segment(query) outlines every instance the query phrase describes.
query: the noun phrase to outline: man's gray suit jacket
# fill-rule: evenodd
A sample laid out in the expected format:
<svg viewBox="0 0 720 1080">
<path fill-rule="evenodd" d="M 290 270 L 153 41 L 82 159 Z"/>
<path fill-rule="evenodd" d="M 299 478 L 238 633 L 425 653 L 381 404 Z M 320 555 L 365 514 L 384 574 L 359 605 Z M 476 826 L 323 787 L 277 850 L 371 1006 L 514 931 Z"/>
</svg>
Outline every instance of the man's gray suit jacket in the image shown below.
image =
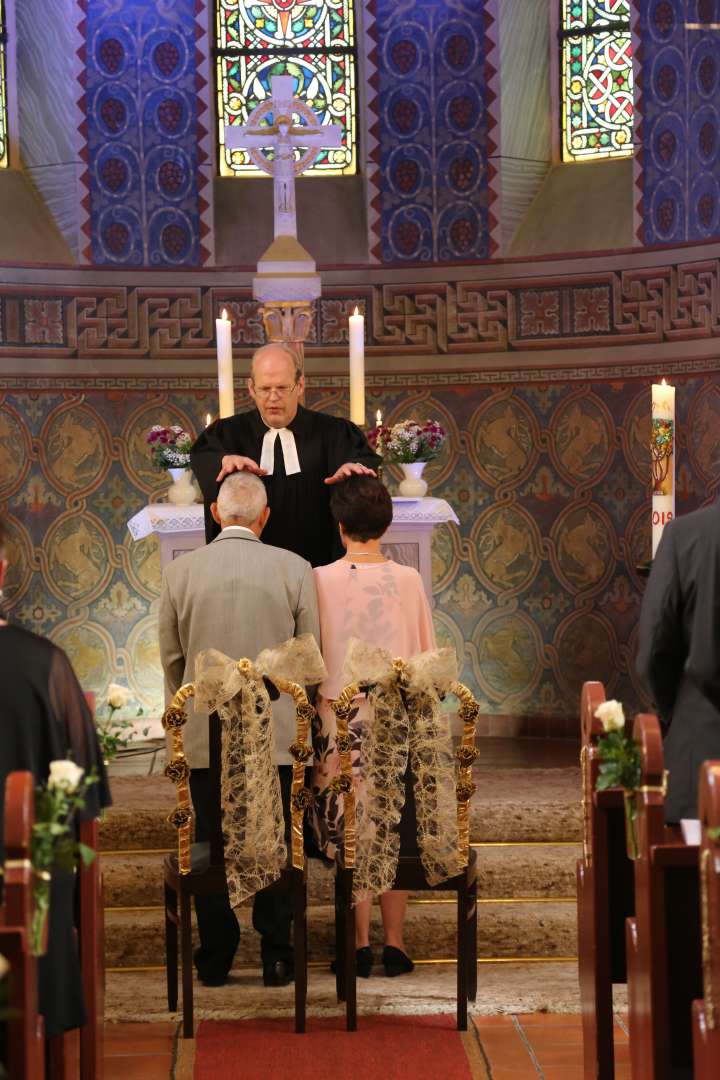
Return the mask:
<svg viewBox="0 0 720 1080">
<path fill-rule="evenodd" d="M 311 565 L 296 554 L 263 544 L 248 531 L 232 529 L 223 531 L 211 544 L 176 558 L 164 571 L 160 602 L 159 625 L 160 649 L 168 701 L 182 684 L 193 681 L 195 656 L 205 648 L 216 648 L 234 660 L 247 657 L 253 661 L 262 649 L 276 646 L 290 638 L 309 631 L 320 642 L 317 600 Z M 207 714 L 196 711 L 191 700 L 188 704 L 188 721 L 184 729 L 185 754 L 191 768 L 207 768 L 209 762 Z M 287 765 L 292 759 L 286 750 L 295 738 L 295 714 L 292 699 L 284 693 L 273 705 L 276 762 Z"/>
</svg>

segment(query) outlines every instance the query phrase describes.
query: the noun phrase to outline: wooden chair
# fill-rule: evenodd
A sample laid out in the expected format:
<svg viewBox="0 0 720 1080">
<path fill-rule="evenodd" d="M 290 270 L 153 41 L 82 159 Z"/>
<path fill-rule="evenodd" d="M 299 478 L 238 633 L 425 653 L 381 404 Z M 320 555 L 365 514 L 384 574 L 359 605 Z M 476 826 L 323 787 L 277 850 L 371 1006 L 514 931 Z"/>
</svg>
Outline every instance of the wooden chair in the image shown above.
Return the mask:
<svg viewBox="0 0 720 1080">
<path fill-rule="evenodd" d="M 583 840 L 583 854 L 576 866 L 578 926 L 579 973 L 582 1017 L 585 1080 L 614 1080 L 613 1002 L 612 983 L 626 983 L 625 919 L 634 913 L 634 882 L 633 865 L 627 853 L 622 789 L 595 790 L 599 764 L 596 741 L 603 733 L 602 723 L 595 717 L 596 709 L 606 700 L 603 684 L 587 681 L 582 688 L 580 703 Z"/>
<path fill-rule="evenodd" d="M 709 761 L 704 764 L 701 771 L 699 805 L 702 836 L 699 858 L 702 934 L 704 999 L 693 1001 L 693 1045 L 694 1075 L 697 1080 L 715 1080 L 720 1074 L 720 833 L 709 834 L 709 830 L 720 830 L 720 761 Z"/>
<path fill-rule="evenodd" d="M 637 814 L 638 857 L 634 864 L 635 886 L 635 917 L 627 920 L 626 931 L 631 1068 L 633 1079 L 671 1080 L 674 1069 L 689 1070 L 692 1063 L 691 1002 L 702 994 L 701 949 L 698 878 L 698 847 L 685 845 L 679 829 L 664 825 L 665 778 L 661 732 L 657 716 L 642 714 L 636 717 L 633 733 L 641 748 L 642 779 L 635 798 Z"/>
<path fill-rule="evenodd" d="M 38 1013 L 37 959 L 29 953 L 30 930 L 33 911 L 33 873 L 30 860 L 32 827 L 34 820 L 34 782 L 31 772 L 15 772 L 8 775 L 5 788 L 4 815 L 4 891 L 0 930 L 0 952 L 9 962 L 7 1009 L 9 1014 L 6 1024 L 6 1053 L 7 1075 L 14 1080 L 43 1080 L 45 1073 L 45 1046 L 43 1022 Z"/>
<path fill-rule="evenodd" d="M 182 977 L 183 1038 L 192 1038 L 194 1034 L 193 967 L 191 906 L 192 896 L 221 894 L 227 891 L 221 819 L 221 721 L 215 712 L 209 716 L 209 766 L 212 795 L 211 803 L 213 819 L 209 843 L 190 844 L 191 811 L 188 787 L 189 768 L 185 760 L 181 726 L 168 726 L 167 719 L 172 707 L 166 711 L 164 722 L 174 739 L 174 754 L 166 769 L 166 775 L 178 785 L 178 806 L 168 820 L 178 828 L 178 854 L 167 855 L 164 861 L 164 892 L 167 990 L 169 1011 L 176 1012 L 178 1002 L 178 930 L 180 937 L 180 965 Z M 288 853 L 288 864 L 271 890 L 290 893 L 293 907 L 293 941 L 295 985 L 295 1031 L 302 1034 L 306 1026 L 307 971 L 307 867 L 303 851 L 299 866 L 294 865 L 291 848 Z M 189 684 L 179 691 L 174 703 L 176 713 L 194 692 L 193 684 Z M 293 779 L 293 794 L 297 789 L 298 763 L 295 764 Z M 298 769 L 304 775 L 304 762 Z"/>
<path fill-rule="evenodd" d="M 477 852 L 469 846 L 469 801 L 474 789 L 470 776 L 473 763 L 477 755 L 474 745 L 476 720 L 479 709 L 469 690 L 457 682 L 451 689 L 461 700 L 459 713 L 464 722 L 464 732 L 461 746 L 456 753 L 460 765 L 458 784 L 458 813 L 461 818 L 464 809 L 465 825 L 460 827 L 461 843 L 465 843 L 467 861 L 461 873 L 433 887 L 427 883 L 417 843 L 417 825 L 414 792 L 414 778 L 409 767 L 404 779 L 405 797 L 400 823 L 400 854 L 393 888 L 399 890 L 443 892 L 455 892 L 457 904 L 457 936 L 456 941 L 457 993 L 456 1013 L 458 1030 L 467 1031 L 468 1001 L 475 1001 L 477 993 Z M 337 997 L 346 1004 L 346 1026 L 349 1031 L 357 1030 L 355 928 L 352 902 L 353 890 L 353 868 L 345 865 L 343 850 L 336 872 L 335 884 Z M 346 754 L 340 751 L 341 767 L 346 775 L 351 775 L 349 745 Z M 338 744 L 347 734 L 347 728 L 336 708 L 338 719 Z M 345 688 L 338 701 L 351 700 L 356 687 Z M 347 848 L 348 797 L 345 793 L 345 844 Z M 354 819 L 354 794 L 350 809 L 350 818 Z M 469 786 L 462 798 L 461 785 Z M 468 751 L 463 758 L 461 749 Z"/>
</svg>

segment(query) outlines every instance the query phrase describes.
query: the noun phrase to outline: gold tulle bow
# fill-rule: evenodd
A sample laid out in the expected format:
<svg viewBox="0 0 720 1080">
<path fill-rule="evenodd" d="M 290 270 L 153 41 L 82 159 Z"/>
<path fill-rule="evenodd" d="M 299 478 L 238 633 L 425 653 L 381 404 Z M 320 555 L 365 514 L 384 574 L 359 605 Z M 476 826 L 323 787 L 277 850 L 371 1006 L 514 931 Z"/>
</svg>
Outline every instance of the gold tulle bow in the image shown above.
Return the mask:
<svg viewBox="0 0 720 1080">
<path fill-rule="evenodd" d="M 221 801 L 226 873 L 231 906 L 238 906 L 244 899 L 278 879 L 287 859 L 279 781 L 275 763 L 271 702 L 264 679 L 268 678 L 280 691 L 292 695 L 296 708 L 296 722 L 291 809 L 292 866 L 302 869 L 304 862 L 302 823 L 305 801 L 304 773 L 309 745 L 309 729 L 314 712 L 303 686 L 320 683 L 327 674 L 314 637 L 306 633 L 275 648 L 263 650 L 254 662 L 247 659 L 235 661 L 216 649 L 203 650 L 196 658 L 196 682 L 181 688 L 167 713 L 173 722 L 178 710 L 193 693 L 198 709 L 218 712 L 222 722 Z M 169 723 L 177 737 L 169 773 L 174 777 L 184 772 L 180 758 L 184 759 L 181 729 Z M 181 872 L 189 873 L 188 823 L 184 823 L 180 854 Z M 182 794 L 187 799 L 186 782 Z"/>
<path fill-rule="evenodd" d="M 474 744 L 474 720 L 465 723 L 462 745 L 454 755 L 448 715 L 442 711 L 440 699 L 451 691 L 461 698 L 461 715 L 474 701 L 468 689 L 457 681 L 457 661 L 453 649 L 445 648 L 418 654 L 409 660 L 395 659 L 385 650 L 358 639 L 350 639 L 341 677 L 347 685 L 333 705 L 341 732 L 341 719 L 358 688 L 368 687 L 369 717 L 361 732 L 361 792 L 355 821 L 346 795 L 344 808 L 346 865 L 355 865 L 354 892 L 356 901 L 370 894 L 380 894 L 393 888 L 399 854 L 398 826 L 405 800 L 404 779 L 409 762 L 413 774 L 419 849 L 427 880 L 434 885 L 457 875 L 467 865 L 469 852 L 469 773 L 476 755 Z M 354 841 L 349 851 L 348 837 Z"/>
</svg>

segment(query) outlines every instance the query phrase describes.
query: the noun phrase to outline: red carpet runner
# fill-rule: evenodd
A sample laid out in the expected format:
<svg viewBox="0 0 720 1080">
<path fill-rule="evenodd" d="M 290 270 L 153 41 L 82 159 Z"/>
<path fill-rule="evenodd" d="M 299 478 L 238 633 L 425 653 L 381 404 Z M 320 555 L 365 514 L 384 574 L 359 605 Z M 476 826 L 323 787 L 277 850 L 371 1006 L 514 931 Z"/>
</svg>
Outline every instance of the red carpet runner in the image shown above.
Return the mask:
<svg viewBox="0 0 720 1080">
<path fill-rule="evenodd" d="M 232 1021 L 202 1021 L 197 1030 L 193 1079 L 198 1080 L 307 1080 L 322 1077 L 354 1076 L 361 1080 L 431 1080 L 484 1080 L 488 1076 L 472 1023 L 467 1034 L 456 1031 L 454 1016 L 369 1016 L 360 1018 L 358 1032 L 345 1032 L 343 1018 L 310 1019 L 307 1032 L 303 1035 L 293 1033 L 292 1019 Z"/>
</svg>

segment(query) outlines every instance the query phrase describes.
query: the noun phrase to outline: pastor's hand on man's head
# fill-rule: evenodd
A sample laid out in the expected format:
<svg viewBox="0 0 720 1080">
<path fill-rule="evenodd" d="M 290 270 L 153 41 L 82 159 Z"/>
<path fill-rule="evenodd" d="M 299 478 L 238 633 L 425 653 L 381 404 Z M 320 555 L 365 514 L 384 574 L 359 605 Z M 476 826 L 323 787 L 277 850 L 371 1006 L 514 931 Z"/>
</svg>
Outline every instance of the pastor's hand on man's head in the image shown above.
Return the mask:
<svg viewBox="0 0 720 1080">
<path fill-rule="evenodd" d="M 227 476 L 234 472 L 241 471 L 247 471 L 259 476 L 263 476 L 267 475 L 267 471 L 263 469 L 254 461 L 247 457 L 239 455 L 226 455 L 222 457 L 221 470 L 216 479 L 219 484 Z"/>
<path fill-rule="evenodd" d="M 333 475 L 324 480 L 324 484 L 334 484 L 342 481 L 353 475 L 366 475 L 377 476 L 376 471 L 359 463 L 354 462 L 341 465 Z"/>
</svg>

